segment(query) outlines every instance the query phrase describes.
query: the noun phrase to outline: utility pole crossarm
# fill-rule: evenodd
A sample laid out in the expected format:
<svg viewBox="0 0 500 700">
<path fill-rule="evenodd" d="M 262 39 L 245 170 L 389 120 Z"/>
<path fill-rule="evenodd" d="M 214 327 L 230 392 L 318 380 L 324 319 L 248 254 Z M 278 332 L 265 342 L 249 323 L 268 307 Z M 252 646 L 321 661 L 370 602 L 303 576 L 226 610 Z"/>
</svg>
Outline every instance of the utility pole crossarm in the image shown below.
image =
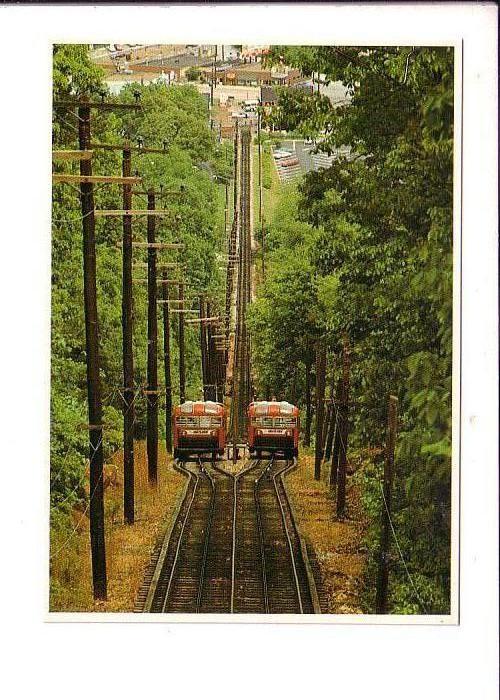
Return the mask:
<svg viewBox="0 0 500 700">
<path fill-rule="evenodd" d="M 219 317 L 206 317 L 204 318 L 191 319 L 187 319 L 186 318 L 185 323 L 199 323 L 218 322 L 220 321 Z M 199 312 L 199 310 L 196 311 Z"/>
<path fill-rule="evenodd" d="M 158 243 L 160 242 L 151 243 L 140 241 L 133 241 L 132 244 L 133 247 L 141 247 L 161 249 L 165 249 L 180 250 L 185 248 L 185 244 L 173 243 Z"/>
<path fill-rule="evenodd" d="M 169 313 L 177 313 L 181 314 L 190 313 L 199 313 L 199 309 L 179 309 L 171 308 Z M 164 303 L 162 299 L 162 301 L 158 303 Z"/>
<path fill-rule="evenodd" d="M 162 209 L 151 211 L 139 209 L 125 209 L 123 210 L 95 210 L 94 212 L 95 216 L 106 217 L 133 216 L 151 216 L 160 217 L 170 215 L 173 213 L 168 210 Z"/>
<path fill-rule="evenodd" d="M 115 151 L 124 151 L 122 150 L 130 151 L 136 153 L 163 154 L 164 155 L 168 153 L 167 149 L 162 149 L 152 148 L 137 146 L 133 146 L 129 144 L 111 144 L 91 143 L 90 147 L 95 150 Z"/>
<path fill-rule="evenodd" d="M 53 150 L 52 153 L 52 159 L 55 160 L 72 161 L 76 161 L 91 160 L 93 156 L 93 150 Z"/>
<path fill-rule="evenodd" d="M 80 100 L 82 101 L 74 100 L 66 100 L 62 101 L 54 101 L 53 106 L 58 107 L 73 108 L 73 107 L 98 109 L 106 111 L 111 111 L 116 109 L 135 110 L 142 110 L 142 105 L 138 104 L 111 103 L 107 102 L 95 102 Z"/>
<path fill-rule="evenodd" d="M 115 176 L 93 175 L 79 175 L 60 173 L 52 173 L 52 179 L 54 183 L 79 184 L 108 184 L 131 185 L 136 184 L 142 181 L 142 178 L 134 176 L 128 177 Z"/>
<path fill-rule="evenodd" d="M 183 267 L 182 263 L 174 262 L 169 263 L 162 263 L 157 266 L 161 270 L 167 270 L 169 269 Z M 142 268 L 147 268 L 147 263 L 135 262 L 134 262 L 132 266 Z M 169 282 L 169 280 L 163 279 L 159 281 L 163 282 L 161 283 Z M 180 281 L 175 281 L 176 285 Z M 176 269 L 176 274 L 178 271 Z"/>
<path fill-rule="evenodd" d="M 158 300 L 158 303 L 178 304 L 182 304 L 186 302 L 190 302 L 194 300 L 182 299 L 169 299 L 167 300 Z"/>
<path fill-rule="evenodd" d="M 145 196 L 152 193 L 159 197 L 163 197 L 167 195 L 172 196 L 178 196 L 186 194 L 184 191 L 176 190 L 133 190 L 132 193 L 134 195 L 141 196 Z"/>
</svg>

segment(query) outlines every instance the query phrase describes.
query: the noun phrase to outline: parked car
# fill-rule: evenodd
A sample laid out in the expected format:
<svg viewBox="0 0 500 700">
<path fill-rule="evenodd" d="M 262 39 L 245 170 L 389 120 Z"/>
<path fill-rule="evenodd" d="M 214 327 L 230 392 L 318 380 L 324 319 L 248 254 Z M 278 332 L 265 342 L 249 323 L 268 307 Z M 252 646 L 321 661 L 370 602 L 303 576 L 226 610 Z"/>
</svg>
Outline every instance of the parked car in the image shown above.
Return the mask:
<svg viewBox="0 0 500 700">
<path fill-rule="evenodd" d="M 285 158 L 289 158 L 293 156 L 293 153 L 285 150 L 275 150 L 273 155 L 276 160 L 279 160 Z"/>
</svg>

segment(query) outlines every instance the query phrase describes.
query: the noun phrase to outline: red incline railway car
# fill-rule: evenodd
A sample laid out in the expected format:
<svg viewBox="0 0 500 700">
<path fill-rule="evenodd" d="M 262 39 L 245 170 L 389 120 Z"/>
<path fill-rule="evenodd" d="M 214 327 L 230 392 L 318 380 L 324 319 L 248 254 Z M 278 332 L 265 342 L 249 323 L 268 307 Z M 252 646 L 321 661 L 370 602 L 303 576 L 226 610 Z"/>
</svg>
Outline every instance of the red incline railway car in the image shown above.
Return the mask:
<svg viewBox="0 0 500 700">
<path fill-rule="evenodd" d="M 250 404 L 248 410 L 248 440 L 250 455 L 260 457 L 263 451 L 274 453 L 282 452 L 287 459 L 298 455 L 298 443 L 300 423 L 298 408 L 288 402 L 268 401 L 257 401 Z"/>
<path fill-rule="evenodd" d="M 194 454 L 211 453 L 213 458 L 224 453 L 226 442 L 226 420 L 225 409 L 223 405 L 212 401 L 198 402 L 188 401 L 174 408 L 173 419 L 174 458 L 187 457 Z"/>
</svg>

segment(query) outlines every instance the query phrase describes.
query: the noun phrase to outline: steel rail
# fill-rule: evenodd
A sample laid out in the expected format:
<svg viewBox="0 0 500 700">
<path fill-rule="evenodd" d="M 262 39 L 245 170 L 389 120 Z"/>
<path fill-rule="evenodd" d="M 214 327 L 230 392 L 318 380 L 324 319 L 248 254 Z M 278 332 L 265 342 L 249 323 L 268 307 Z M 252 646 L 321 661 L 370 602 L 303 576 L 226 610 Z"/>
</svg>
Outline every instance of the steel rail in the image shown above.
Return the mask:
<svg viewBox="0 0 500 700">
<path fill-rule="evenodd" d="M 185 528 L 187 523 L 196 494 L 200 478 L 199 474 L 194 474 L 184 466 L 183 467 L 181 462 L 177 462 L 176 467 L 182 472 L 188 474 L 191 478 L 195 478 L 195 482 L 190 502 L 186 513 L 184 519 L 178 539 L 173 563 L 171 569 L 162 607 L 162 613 L 165 613 L 172 583 L 177 565 Z"/>
<path fill-rule="evenodd" d="M 180 467 L 176 459 L 173 463 L 174 469 L 185 476 L 187 472 L 190 475 L 186 482 L 182 496 L 178 502 L 178 507 L 175 516 L 172 520 L 172 525 L 169 532 L 165 535 L 155 568 L 147 593 L 143 608 L 143 612 L 151 612 L 151 608 L 159 585 L 161 580 L 161 575 L 164 564 L 167 557 L 170 546 L 173 541 L 177 523 L 180 522 L 180 516 L 184 504 L 187 500 L 188 491 L 193 479 L 192 473 Z"/>
<path fill-rule="evenodd" d="M 207 521 L 207 527 L 205 535 L 202 563 L 200 571 L 197 600 L 196 603 L 196 612 L 199 613 L 201 605 L 204 588 L 205 575 L 208 556 L 211 530 L 215 508 L 216 492 L 216 487 L 215 480 L 212 476 L 203 466 L 201 457 L 198 457 L 200 472 L 206 474 L 210 482 L 212 490 L 211 502 L 209 514 Z"/>
<path fill-rule="evenodd" d="M 281 478 L 283 474 L 293 467 L 294 463 L 293 459 L 290 464 L 288 461 L 284 468 L 280 469 L 276 473 L 272 475 L 272 479 L 281 513 L 281 517 L 288 545 L 293 572 L 300 612 L 300 614 L 303 614 L 303 608 L 302 595 L 300 590 L 300 586 L 292 543 L 288 528 L 283 504 L 280 495 L 276 479 L 279 478 L 282 482 Z"/>
</svg>

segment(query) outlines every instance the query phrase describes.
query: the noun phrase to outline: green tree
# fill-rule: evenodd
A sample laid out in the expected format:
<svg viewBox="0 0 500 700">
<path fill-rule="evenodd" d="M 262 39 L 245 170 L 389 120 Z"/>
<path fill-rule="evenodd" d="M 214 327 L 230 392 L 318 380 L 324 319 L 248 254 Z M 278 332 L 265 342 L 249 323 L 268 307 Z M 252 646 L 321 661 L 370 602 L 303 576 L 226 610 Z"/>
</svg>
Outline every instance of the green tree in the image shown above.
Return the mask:
<svg viewBox="0 0 500 700">
<path fill-rule="evenodd" d="M 186 79 L 191 82 L 195 82 L 200 80 L 201 74 L 201 70 L 195 67 L 191 67 L 186 70 L 185 75 Z"/>
<path fill-rule="evenodd" d="M 317 314 L 319 331 L 327 335 L 334 350 L 343 331 L 348 331 L 353 347 L 353 393 L 355 404 L 352 445 L 383 446 L 387 393 L 396 392 L 402 400 L 395 500 L 395 524 L 419 597 L 415 595 L 404 568 L 395 562 L 391 590 L 393 612 L 446 612 L 449 608 L 450 537 L 452 260 L 453 84 L 453 50 L 448 48 L 280 47 L 273 48 L 269 60 L 299 67 L 306 75 L 318 70 L 329 81 L 342 81 L 350 102 L 334 105 L 322 95 L 306 95 L 290 90 L 284 91 L 270 119 L 320 141 L 320 149 L 331 153 L 348 144 L 352 156 L 338 158 L 329 169 L 308 175 L 300 189 L 302 198 L 296 214 L 318 230 L 302 251 L 315 276 L 316 300 L 310 299 L 309 317 Z M 379 477 L 376 471 L 364 486 L 367 506 L 374 518 L 368 541 L 373 556 L 377 548 L 380 495 L 374 487 Z M 295 288 L 290 284 L 287 305 L 300 307 L 300 295 L 294 300 Z M 280 257 L 289 241 L 280 240 L 274 255 Z"/>
<path fill-rule="evenodd" d="M 191 285 L 187 293 L 194 298 L 202 291 L 218 298 L 222 293 L 222 282 L 215 257 L 223 241 L 220 185 L 213 177 L 230 171 L 231 150 L 217 143 L 208 126 L 207 109 L 202 97 L 191 86 L 171 87 L 153 85 L 143 88 L 135 83 L 123 91 L 117 100 L 134 102 L 134 90 L 141 90 L 142 110 L 137 114 L 94 111 L 92 115 L 93 139 L 98 142 L 119 144 L 141 136 L 147 146 L 163 147 L 163 140 L 167 140 L 165 154 L 133 154 L 133 168 L 140 170 L 145 188 L 163 186 L 166 193 L 184 191 L 178 196 L 168 194 L 157 204 L 171 213 L 157 221 L 157 238 L 161 241 L 179 240 L 187 244 L 179 259 L 186 264 Z M 55 185 L 53 193 L 52 225 L 52 349 L 51 424 L 51 501 L 55 523 L 70 525 L 59 515 L 85 499 L 85 464 L 88 457 L 85 338 L 84 330 L 81 215 L 78 195 L 71 186 Z M 122 426 L 120 388 L 123 382 L 121 360 L 121 258 L 118 245 L 122 236 L 120 219 L 98 218 L 96 222 L 97 275 L 101 365 L 101 380 L 105 419 L 104 446 L 106 458 L 120 446 Z M 54 100 L 62 100 L 75 95 L 99 93 L 105 90 L 100 71 L 90 63 L 85 46 L 57 46 L 54 52 Z M 135 379 L 137 387 L 146 385 L 147 333 L 147 297 L 145 287 L 137 284 L 134 289 L 134 339 Z M 187 394 L 194 398 L 200 396 L 201 384 L 198 332 L 194 329 L 186 328 Z M 58 107 L 54 112 L 53 140 L 56 148 L 76 148 L 77 123 L 71 111 Z M 93 164 L 95 173 L 119 174 L 121 170 L 121 152 L 95 149 Z M 115 186 L 95 187 L 95 202 L 98 209 L 120 208 L 121 189 Z M 145 402 L 139 391 L 136 401 L 138 438 L 145 433 Z M 178 397 L 178 349 L 176 331 L 173 327 L 172 340 L 174 395 Z M 146 236 L 145 218 L 134 221 L 134 236 L 144 240 Z M 78 164 L 64 163 L 55 166 L 60 170 L 78 173 Z M 145 261 L 144 253 L 136 251 L 136 259 Z M 208 170 L 197 167 L 201 161 L 208 164 Z M 145 202 L 137 200 L 137 207 L 145 207 Z"/>
</svg>

